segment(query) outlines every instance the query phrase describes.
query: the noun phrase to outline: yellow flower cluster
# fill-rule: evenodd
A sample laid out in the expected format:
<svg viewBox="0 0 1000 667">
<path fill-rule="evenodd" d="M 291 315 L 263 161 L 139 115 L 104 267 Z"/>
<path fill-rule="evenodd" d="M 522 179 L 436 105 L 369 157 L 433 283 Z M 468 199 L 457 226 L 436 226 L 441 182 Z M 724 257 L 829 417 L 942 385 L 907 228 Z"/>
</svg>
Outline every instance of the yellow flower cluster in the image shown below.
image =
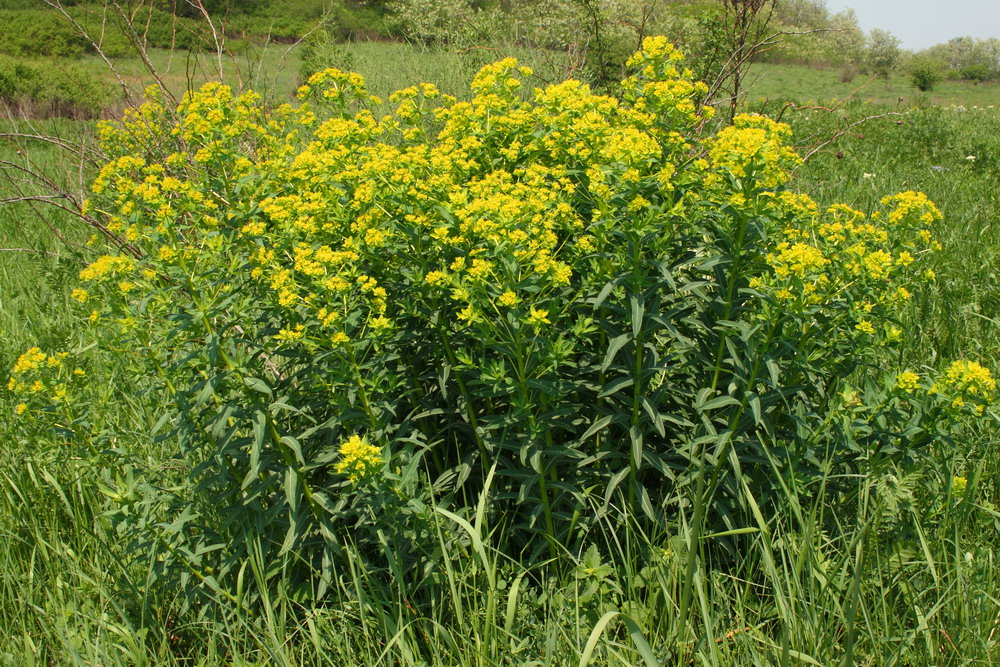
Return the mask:
<svg viewBox="0 0 1000 667">
<path fill-rule="evenodd" d="M 383 458 L 380 449 L 368 443 L 367 440 L 357 435 L 353 435 L 339 446 L 339 453 L 342 459 L 335 464 L 335 472 L 347 476 L 352 483 L 356 483 L 373 473 L 377 467 L 383 463 Z"/>
<path fill-rule="evenodd" d="M 897 376 L 896 387 L 906 392 L 914 392 L 919 388 L 920 376 L 912 371 L 904 371 Z"/>
<path fill-rule="evenodd" d="M 106 213 L 109 230 L 148 253 L 151 266 L 136 273 L 129 257 L 103 257 L 83 271 L 82 279 L 102 282 L 116 276 L 117 300 L 138 299 L 160 277 L 189 279 L 205 267 L 249 257 L 251 277 L 266 291 L 283 324 L 275 342 L 335 347 L 351 340 L 392 333 L 398 312 L 420 300 L 450 308 L 449 327 L 465 327 L 485 322 L 502 307 L 531 327 L 549 323 L 558 311 L 546 303 L 556 291 L 586 279 L 579 259 L 592 253 L 603 238 L 587 232 L 588 225 L 610 227 L 621 223 L 621 212 L 607 203 L 612 197 L 627 197 L 629 213 L 648 211 L 656 193 L 640 192 L 644 179 L 655 178 L 659 193 L 669 193 L 681 180 L 698 181 L 708 164 L 701 160 L 676 173 L 690 146 L 681 134 L 712 113 L 694 102 L 706 89 L 678 67 L 683 57 L 662 38 L 652 38 L 633 60 L 638 73 L 627 80 L 623 99 L 595 94 L 583 83 L 571 80 L 526 93 L 522 79 L 533 73 L 510 58 L 484 67 L 472 82 L 472 99 L 459 102 L 426 83 L 393 93 L 394 113 L 377 120 L 367 109 L 351 110 L 374 101 L 359 75 L 332 69 L 314 74 L 299 92 L 300 108 L 282 107 L 268 115 L 255 94 L 236 96 L 226 87 L 214 83 L 184 97 L 169 134 L 177 148 L 158 164 L 125 153 L 111 160 L 95 181 L 95 208 Z M 102 131 L 110 154 L 135 143 L 123 140 L 134 125 L 167 113 L 155 95 L 120 128 Z M 427 289 L 408 300 L 394 301 L 390 290 L 408 274 L 419 275 Z M 228 192 L 236 178 L 253 174 L 249 198 Z M 319 123 L 309 104 L 335 109 L 332 116 Z M 582 195 L 593 200 L 586 213 L 575 203 Z M 420 266 L 410 266 L 418 249 Z"/>
<path fill-rule="evenodd" d="M 934 278 L 931 269 L 919 270 L 920 260 L 941 247 L 932 236 L 933 225 L 941 219 L 940 211 L 922 193 L 906 192 L 884 198 L 879 209 L 869 215 L 842 204 L 836 204 L 823 211 L 807 196 L 780 191 L 766 194 L 761 199 L 770 218 L 780 221 L 780 239 L 766 258 L 771 272 L 752 279 L 750 287 L 770 293 L 777 301 L 794 308 L 836 308 L 850 315 L 854 332 L 866 336 L 866 344 L 898 341 L 898 329 L 890 323 L 900 306 L 911 298 L 913 286 Z"/>
<path fill-rule="evenodd" d="M 959 360 L 952 363 L 934 383 L 931 387 L 929 393 L 939 395 L 945 398 L 953 408 L 962 408 L 970 404 L 979 415 L 983 413 L 986 405 L 993 403 L 996 399 L 997 384 L 989 369 L 974 361 Z"/>
<path fill-rule="evenodd" d="M 810 275 L 819 273 L 822 268 L 830 262 L 819 249 L 803 243 L 797 243 L 792 245 L 787 242 L 783 242 L 777 245 L 777 253 L 772 253 L 767 256 L 767 261 L 773 268 L 776 275 L 781 278 L 786 278 L 792 275 L 802 278 Z"/>
<path fill-rule="evenodd" d="M 963 496 L 966 490 L 968 483 L 967 477 L 957 476 L 953 476 L 952 481 L 952 491 L 955 496 Z"/>
<path fill-rule="evenodd" d="M 106 255 L 99 258 L 86 267 L 80 272 L 79 277 L 85 281 L 104 281 L 130 271 L 134 268 L 134 263 L 131 258 L 123 256 L 118 256 Z M 81 301 L 85 300 L 86 294 L 82 300 L 79 294 L 75 294 L 74 297 Z"/>
<path fill-rule="evenodd" d="M 787 182 L 789 175 L 788 170 L 800 164 L 801 160 L 792 149 L 783 144 L 791 134 L 791 129 L 788 125 L 776 122 L 766 117 L 753 114 L 742 114 L 735 117 L 733 125 L 719 132 L 709 151 L 709 156 L 713 164 L 727 172 L 735 179 L 751 179 L 757 182 L 760 188 L 773 189 Z"/>
<path fill-rule="evenodd" d="M 65 401 L 71 385 L 75 381 L 83 377 L 86 373 L 80 368 L 74 368 L 70 371 L 65 362 L 69 354 L 64 352 L 51 355 L 42 352 L 40 348 L 32 347 L 20 355 L 11 369 L 6 389 L 12 393 L 24 397 L 25 402 L 18 403 L 14 411 L 18 415 L 24 414 L 32 407 L 43 407 Z"/>
</svg>

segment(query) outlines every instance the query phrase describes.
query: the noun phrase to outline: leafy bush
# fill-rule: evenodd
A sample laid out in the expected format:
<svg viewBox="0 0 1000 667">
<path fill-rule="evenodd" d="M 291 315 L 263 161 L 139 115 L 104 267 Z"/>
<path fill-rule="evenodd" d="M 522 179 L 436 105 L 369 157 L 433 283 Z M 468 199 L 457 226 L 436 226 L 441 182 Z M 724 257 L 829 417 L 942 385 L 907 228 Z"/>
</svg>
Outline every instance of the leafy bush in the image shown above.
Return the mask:
<svg viewBox="0 0 1000 667">
<path fill-rule="evenodd" d="M 787 145 L 788 127 L 761 116 L 743 115 L 714 135 L 700 131 L 712 111 L 694 102 L 703 92 L 664 38 L 650 38 L 633 58 L 619 98 L 598 95 L 576 80 L 524 92 L 527 71 L 510 58 L 485 67 L 472 81 L 472 101 L 457 101 L 426 83 L 395 93 L 395 113 L 376 120 L 362 77 L 332 69 L 314 74 L 299 92 L 303 104 L 267 111 L 256 96 L 212 83 L 169 110 L 156 95 L 100 132 L 110 160 L 95 181 L 89 209 L 122 246 L 83 270 L 77 296 L 109 347 L 145 358 L 162 394 L 163 418 L 188 481 L 162 480 L 163 466 L 149 470 L 135 492 L 120 495 L 122 521 L 163 582 L 245 603 L 253 598 L 247 562 L 264 563 L 252 579 L 264 587 L 292 572 L 304 585 L 295 595 L 321 595 L 356 564 L 345 553 L 362 554 L 364 571 L 410 591 L 441 578 L 436 515 L 446 516 L 465 531 L 448 539 L 487 567 L 480 521 L 505 525 L 503 551 L 512 561 L 531 564 L 614 542 L 605 530 L 635 526 L 655 536 L 672 516 L 693 527 L 687 547 L 693 553 L 709 530 L 724 555 L 736 556 L 745 518 L 776 510 L 783 487 L 830 499 L 831 530 L 857 498 L 851 480 L 909 464 L 933 448 L 945 448 L 954 421 L 983 414 L 996 396 L 996 384 L 986 368 L 963 360 L 937 372 L 894 367 L 893 351 L 903 337 L 895 314 L 932 275 L 938 209 L 919 192 L 890 195 L 870 214 L 840 204 L 825 210 L 786 187 L 799 158 Z M 30 357 L 12 376 L 10 389 L 24 395 L 24 414 L 46 409 L 55 399 Z M 689 587 L 695 558 L 686 559 Z"/>
<path fill-rule="evenodd" d="M 866 38 L 865 51 L 865 60 L 868 67 L 879 76 L 886 76 L 895 68 L 899 61 L 901 53 L 899 45 L 900 41 L 888 31 L 880 29 L 872 29 Z"/>
<path fill-rule="evenodd" d="M 932 90 L 943 77 L 943 67 L 936 61 L 929 58 L 914 57 L 910 65 L 910 76 L 911 82 L 915 88 L 924 92 Z"/>
<path fill-rule="evenodd" d="M 52 12 L 7 10 L 0 12 L 0 52 L 16 56 L 44 56 L 75 57 L 91 50 L 91 46 L 84 36 L 66 20 Z"/>
<path fill-rule="evenodd" d="M 991 73 L 989 67 L 980 63 L 965 66 L 960 73 L 961 78 L 968 81 L 972 81 L 976 83 L 981 83 L 987 81 L 991 78 Z"/>
<path fill-rule="evenodd" d="M 50 115 L 89 118 L 96 117 L 105 109 L 121 98 L 115 86 L 103 77 L 95 75 L 91 70 L 63 62 L 56 63 L 44 60 L 27 60 L 0 56 L 0 99 L 7 104 L 32 108 L 32 115 Z"/>
<path fill-rule="evenodd" d="M 345 70 L 350 70 L 354 67 L 352 54 L 334 40 L 326 26 L 316 30 L 307 37 L 302 45 L 300 55 L 300 75 L 303 81 L 316 72 L 332 67 Z"/>
</svg>

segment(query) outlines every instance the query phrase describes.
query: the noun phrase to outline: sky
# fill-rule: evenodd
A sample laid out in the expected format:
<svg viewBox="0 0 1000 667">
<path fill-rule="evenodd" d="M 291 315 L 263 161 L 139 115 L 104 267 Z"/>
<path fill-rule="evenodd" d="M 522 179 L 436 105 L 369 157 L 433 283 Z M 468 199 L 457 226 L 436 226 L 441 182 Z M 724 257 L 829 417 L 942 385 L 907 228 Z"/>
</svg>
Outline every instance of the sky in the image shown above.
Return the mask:
<svg viewBox="0 0 1000 667">
<path fill-rule="evenodd" d="M 832 14 L 849 7 L 855 10 L 861 28 L 866 32 L 874 28 L 887 29 L 900 39 L 902 48 L 918 51 L 956 37 L 967 36 L 982 38 L 1000 37 L 1000 0 L 826 0 L 826 5 Z"/>
</svg>

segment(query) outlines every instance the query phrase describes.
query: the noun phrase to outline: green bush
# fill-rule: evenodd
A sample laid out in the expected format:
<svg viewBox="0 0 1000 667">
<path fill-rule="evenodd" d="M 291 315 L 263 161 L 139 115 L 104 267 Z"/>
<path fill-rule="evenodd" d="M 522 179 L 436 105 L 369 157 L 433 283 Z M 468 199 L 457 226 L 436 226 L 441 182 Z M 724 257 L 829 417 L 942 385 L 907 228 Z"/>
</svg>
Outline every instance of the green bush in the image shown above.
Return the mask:
<svg viewBox="0 0 1000 667">
<path fill-rule="evenodd" d="M 108 107 L 120 99 L 120 93 L 108 79 L 94 74 L 91 70 L 62 61 L 26 60 L 0 56 L 0 98 L 4 103 L 28 109 L 33 116 L 45 116 L 49 115 L 88 118 L 97 117 Z"/>
<path fill-rule="evenodd" d="M 316 30 L 307 37 L 302 45 L 300 53 L 300 75 L 303 81 L 314 73 L 331 67 L 348 71 L 354 68 L 354 56 L 335 40 L 325 26 Z"/>
<path fill-rule="evenodd" d="M 932 59 L 915 57 L 911 63 L 910 68 L 910 79 L 913 86 L 919 90 L 925 92 L 933 90 L 943 77 L 943 68 L 939 63 Z"/>
<path fill-rule="evenodd" d="M 0 52 L 16 56 L 44 56 L 75 57 L 89 51 L 91 47 L 86 38 L 67 21 L 53 12 L 8 10 L 0 12 Z"/>
<path fill-rule="evenodd" d="M 961 78 L 965 80 L 980 83 L 987 81 L 991 78 L 991 72 L 987 65 L 980 63 L 976 63 L 963 68 L 960 73 Z"/>
<path fill-rule="evenodd" d="M 121 527 L 159 584 L 244 604 L 291 577 L 294 596 L 319 596 L 358 569 L 408 593 L 447 579 L 438 557 L 444 541 L 491 572 L 482 525 L 503 526 L 503 557 L 526 568 L 560 567 L 565 553 L 613 554 L 619 530 L 660 537 L 669 520 L 684 524 L 689 554 L 709 535 L 721 561 L 739 557 L 741 536 L 779 510 L 787 489 L 824 500 L 821 534 L 836 533 L 859 498 L 856 479 L 906 469 L 931 450 L 948 449 L 952 425 L 990 410 L 997 387 L 988 369 L 963 360 L 937 371 L 900 368 L 893 359 L 904 334 L 896 323 L 898 310 L 930 279 L 940 213 L 925 196 L 911 191 L 885 197 L 871 213 L 836 205 L 826 210 L 786 187 L 799 159 L 787 145 L 788 127 L 761 116 L 743 115 L 715 134 L 699 132 L 711 110 L 694 102 L 703 92 L 664 38 L 651 38 L 628 64 L 637 73 L 622 82 L 620 98 L 594 94 L 584 83 L 566 81 L 523 95 L 527 71 L 510 58 L 486 67 L 472 80 L 472 100 L 459 102 L 426 83 L 395 93 L 395 113 L 378 121 L 361 76 L 331 69 L 315 74 L 299 92 L 303 104 L 267 111 L 256 96 L 211 84 L 170 110 L 156 96 L 100 132 L 110 160 L 94 182 L 89 210 L 122 247 L 87 266 L 77 295 L 110 353 L 143 357 L 161 398 L 163 428 L 187 480 L 166 477 L 176 466 L 152 465 L 130 492 L 116 493 Z M 15 368 L 10 385 L 23 416 L 44 413 L 65 399 L 36 350 Z M 687 622 L 698 559 L 686 558 L 680 626 Z M 444 516 L 456 527 L 445 535 L 435 518 Z"/>
</svg>

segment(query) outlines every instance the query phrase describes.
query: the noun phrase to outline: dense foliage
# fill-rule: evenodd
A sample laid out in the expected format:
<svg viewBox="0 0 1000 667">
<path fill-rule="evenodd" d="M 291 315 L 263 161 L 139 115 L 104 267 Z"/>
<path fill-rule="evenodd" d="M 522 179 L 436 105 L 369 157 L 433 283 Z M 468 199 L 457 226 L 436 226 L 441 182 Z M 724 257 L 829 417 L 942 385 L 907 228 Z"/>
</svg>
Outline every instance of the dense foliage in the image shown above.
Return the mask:
<svg viewBox="0 0 1000 667">
<path fill-rule="evenodd" d="M 486 67 L 472 80 L 472 99 L 458 102 L 426 83 L 393 94 L 394 114 L 376 119 L 362 77 L 337 70 L 319 72 L 298 92 L 303 104 L 268 111 L 254 95 L 211 84 L 170 110 L 157 95 L 100 132 L 110 160 L 94 182 L 89 214 L 121 250 L 96 260 L 80 274 L 83 285 L 74 293 L 111 354 L 141 355 L 147 370 L 132 383 L 159 393 L 160 423 L 185 473 L 180 480 L 155 464 L 115 497 L 117 525 L 161 585 L 177 583 L 193 602 L 207 592 L 245 605 L 291 577 L 297 596 L 321 597 L 345 577 L 359 553 L 367 572 L 412 591 L 447 579 L 435 554 L 442 515 L 454 521 L 452 539 L 490 570 L 478 525 L 504 526 L 502 551 L 513 564 L 559 568 L 565 553 L 613 551 L 615 531 L 637 528 L 659 546 L 690 525 L 685 549 L 694 555 L 711 533 L 715 560 L 734 562 L 748 523 L 763 531 L 790 487 L 830 508 L 829 532 L 861 501 L 855 479 L 908 469 L 929 452 L 949 448 L 953 424 L 987 414 L 997 390 L 989 369 L 962 359 L 933 372 L 893 367 L 893 350 L 904 338 L 896 314 L 933 275 L 940 212 L 924 195 L 910 191 L 886 197 L 868 214 L 839 204 L 822 211 L 809 197 L 785 189 L 799 158 L 787 145 L 788 126 L 747 114 L 715 133 L 704 130 L 712 111 L 694 102 L 705 90 L 682 69 L 681 56 L 662 38 L 650 38 L 633 58 L 619 98 L 596 94 L 575 80 L 525 92 L 529 70 L 508 59 Z M 32 348 L 16 362 L 9 383 L 24 433 L 90 442 L 84 369 L 54 351 Z M 689 557 L 678 603 L 683 627 L 699 558 Z M 264 564 L 251 585 L 245 568 L 251 561 Z"/>
<path fill-rule="evenodd" d="M 38 117 L 53 115 L 72 117 L 96 117 L 117 100 L 119 91 L 106 79 L 78 66 L 64 63 L 57 67 L 46 61 L 24 61 L 0 55 L 0 99 L 27 116 Z"/>
</svg>

